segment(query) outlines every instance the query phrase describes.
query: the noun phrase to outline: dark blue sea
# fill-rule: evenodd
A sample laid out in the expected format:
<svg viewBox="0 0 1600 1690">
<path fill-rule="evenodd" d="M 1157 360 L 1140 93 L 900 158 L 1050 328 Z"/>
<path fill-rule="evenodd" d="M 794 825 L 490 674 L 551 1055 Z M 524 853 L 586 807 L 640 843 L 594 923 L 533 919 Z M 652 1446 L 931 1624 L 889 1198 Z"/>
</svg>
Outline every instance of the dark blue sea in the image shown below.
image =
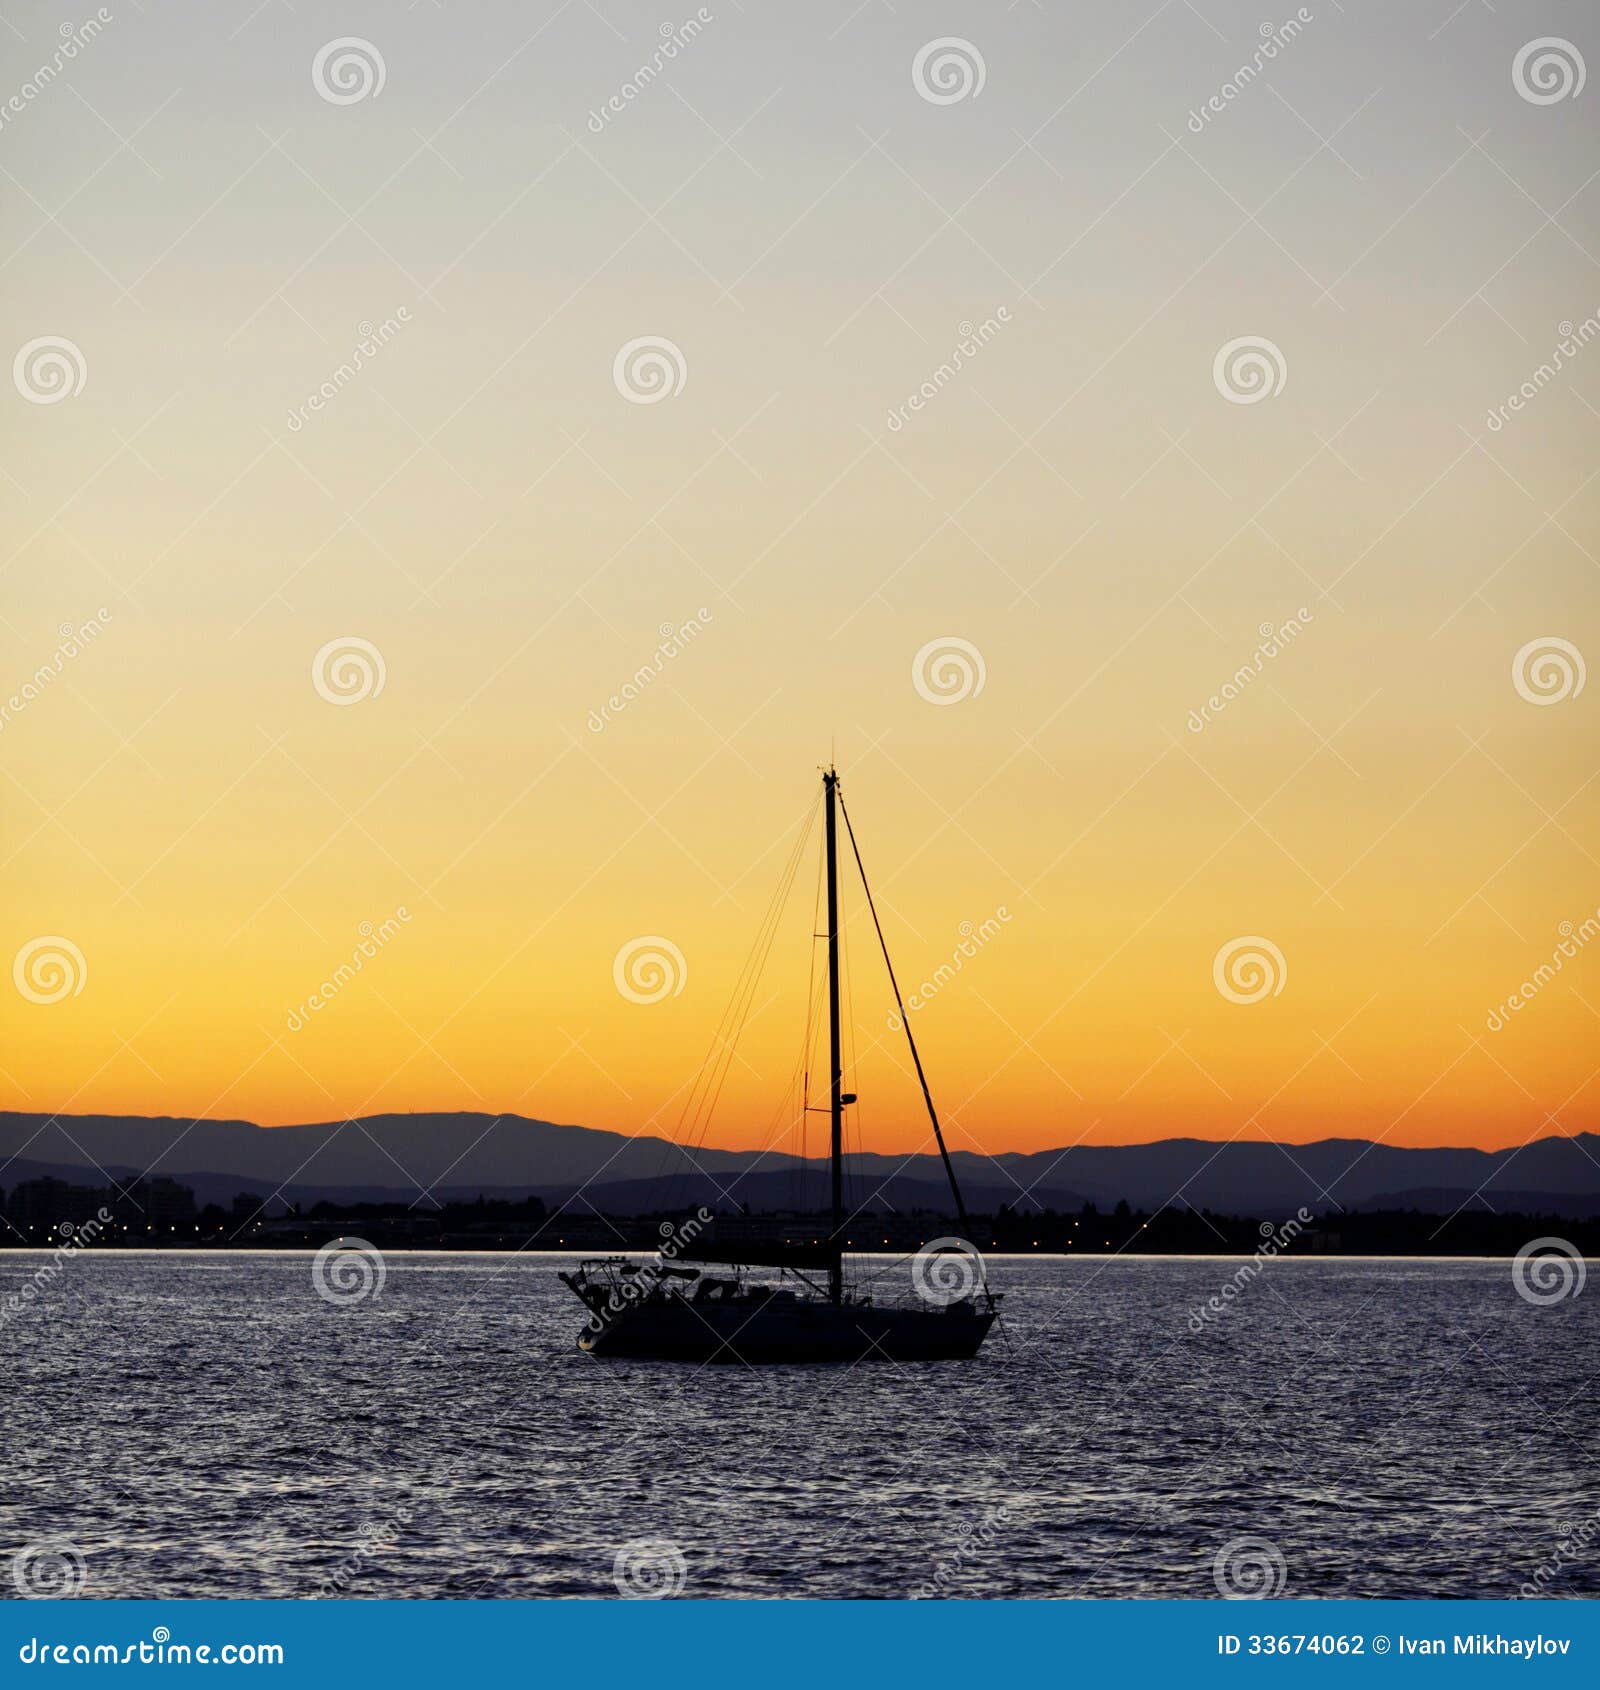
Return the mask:
<svg viewBox="0 0 1600 1690">
<path fill-rule="evenodd" d="M 758 1370 L 595 1360 L 574 1347 L 583 1312 L 555 1278 L 563 1256 L 393 1253 L 337 1286 L 316 1280 L 310 1253 L 82 1252 L 40 1286 L 41 1252 L 0 1251 L 0 1367 L 5 1384 L 2 1576 L 22 1589 L 96 1597 L 1193 1597 L 1467 1597 L 1600 1594 L 1600 1281 L 1547 1302 L 1520 1294 L 1509 1261 L 1275 1260 L 1234 1287 L 1209 1319 L 1197 1313 L 1244 1265 L 1229 1258 L 991 1259 L 1006 1318 L 975 1362 Z M 871 1258 L 859 1270 L 891 1278 L 907 1269 Z"/>
</svg>

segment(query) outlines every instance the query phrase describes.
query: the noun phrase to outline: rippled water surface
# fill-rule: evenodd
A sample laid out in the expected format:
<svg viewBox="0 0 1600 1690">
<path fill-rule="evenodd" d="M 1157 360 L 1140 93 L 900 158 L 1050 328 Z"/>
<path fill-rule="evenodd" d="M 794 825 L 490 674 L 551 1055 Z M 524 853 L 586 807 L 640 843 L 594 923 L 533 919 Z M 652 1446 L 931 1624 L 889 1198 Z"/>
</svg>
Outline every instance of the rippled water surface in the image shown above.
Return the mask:
<svg viewBox="0 0 1600 1690">
<path fill-rule="evenodd" d="M 956 1596 L 1213 1596 L 1218 1578 L 1285 1577 L 1287 1596 L 1506 1596 L 1553 1564 L 1550 1594 L 1600 1594 L 1600 1284 L 1548 1308 L 1518 1298 L 1507 1262 L 1276 1261 L 1198 1334 L 1190 1314 L 1241 1266 L 1221 1259 L 994 1260 L 1007 1318 L 975 1362 L 851 1368 L 706 1368 L 596 1360 L 573 1347 L 582 1311 L 554 1276 L 568 1257 L 390 1254 L 381 1294 L 344 1308 L 315 1294 L 309 1254 L 85 1254 L 2 1330 L 6 1553 L 37 1539 L 67 1537 L 86 1555 L 86 1596 L 314 1595 L 338 1586 L 356 1596 L 614 1596 L 618 1552 L 639 1587 L 660 1580 L 688 1595 L 899 1597 L 932 1587 Z M 0 1253 L 0 1293 L 15 1292 L 40 1266 L 37 1252 Z"/>
</svg>

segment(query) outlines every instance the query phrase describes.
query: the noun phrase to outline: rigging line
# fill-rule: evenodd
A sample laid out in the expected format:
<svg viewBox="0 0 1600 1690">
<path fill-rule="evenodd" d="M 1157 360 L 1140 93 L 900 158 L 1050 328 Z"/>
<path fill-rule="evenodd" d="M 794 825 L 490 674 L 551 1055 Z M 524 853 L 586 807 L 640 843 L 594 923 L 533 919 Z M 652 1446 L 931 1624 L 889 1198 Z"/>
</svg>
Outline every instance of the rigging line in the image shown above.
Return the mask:
<svg viewBox="0 0 1600 1690">
<path fill-rule="evenodd" d="M 737 1042 L 738 1032 L 727 1033 L 736 1023 L 743 1028 L 738 1005 L 753 994 L 752 972 L 757 982 L 765 957 L 758 963 L 758 953 L 771 943 L 770 925 L 773 929 L 804 844 L 815 821 L 816 804 L 808 807 L 790 856 L 737 979 L 729 1001 L 712 1036 L 710 1047 L 693 1079 L 662 1160 L 676 1153 L 677 1170 L 668 1184 L 669 1196 L 674 1180 L 685 1177 L 684 1160 L 693 1161 L 692 1153 L 710 1122 L 706 1104 L 711 1095 L 716 1070 L 725 1053 L 724 1066 L 732 1061 L 731 1046 Z"/>
<path fill-rule="evenodd" d="M 752 977 L 744 1014 L 724 1066 L 724 1081 L 731 1068 L 733 1053 L 753 1006 L 759 983 L 776 940 L 804 852 L 810 829 L 809 824 L 797 840 L 786 868 L 779 895 L 772 906 L 771 923 L 759 966 Z"/>
<path fill-rule="evenodd" d="M 794 870 L 812 819 L 809 814 L 784 865 L 753 942 L 700 1075 L 705 1087 L 686 1112 L 688 1133 L 697 1140 L 709 1124 L 710 1109 L 714 1108 L 713 1094 L 720 1089 L 718 1075 L 729 1068 L 760 977 L 793 876 Z"/>
<path fill-rule="evenodd" d="M 906 1035 L 910 1051 L 964 1236 L 969 1229 L 968 1217 L 905 1007 L 894 971 L 887 944 L 867 879 L 859 849 L 841 792 L 839 799 L 853 853 L 877 934 L 902 1025 Z"/>
<path fill-rule="evenodd" d="M 739 1041 L 749 1018 L 760 976 L 770 949 L 770 932 L 759 953 L 757 964 L 743 983 L 735 1004 L 730 1030 L 708 1068 L 705 1091 L 686 1137 L 686 1143 L 693 1150 L 700 1149 L 708 1132 L 728 1079 Z"/>
<path fill-rule="evenodd" d="M 801 1073 L 806 1054 L 803 1048 L 797 1054 L 786 1084 L 779 1094 L 777 1103 L 767 1120 L 758 1149 L 757 1163 L 752 1163 L 744 1172 L 753 1172 L 758 1162 L 772 1152 L 774 1145 L 787 1137 L 792 1152 L 793 1136 L 796 1125 L 804 1126 L 804 1114 L 795 1110 L 801 1090 Z M 791 1189 L 802 1170 L 791 1168 L 789 1172 Z"/>
<path fill-rule="evenodd" d="M 821 1068 L 825 1070 L 827 1057 L 817 1048 L 821 1041 L 825 1022 L 824 1006 L 827 998 L 828 985 L 825 973 L 815 981 L 808 1018 L 809 1026 L 806 1061 L 809 1069 Z M 802 1126 L 805 1145 L 809 1145 L 809 1116 L 813 1114 L 828 1114 L 828 1105 L 812 1105 L 809 1101 L 809 1072 L 805 1093 L 802 1102 Z"/>
<path fill-rule="evenodd" d="M 786 1085 L 768 1121 L 763 1138 L 763 1153 L 780 1136 L 782 1120 L 792 1111 L 800 1093 L 801 1075 L 806 1057 L 806 1051 L 803 1045 L 797 1056 Z"/>
<path fill-rule="evenodd" d="M 799 1130 L 801 1167 L 796 1171 L 794 1190 L 796 1196 L 803 1193 L 806 1180 L 805 1160 L 808 1141 L 809 1079 L 817 1010 L 820 1004 L 817 977 L 817 934 L 823 894 L 823 852 L 818 852 L 814 890 L 813 913 L 809 930 L 805 1027 L 801 1049 L 801 1081 Z"/>
<path fill-rule="evenodd" d="M 698 1148 L 708 1130 L 731 1068 L 738 1043 L 748 1019 L 804 849 L 814 817 L 814 811 L 807 815 L 806 822 L 796 840 L 767 913 L 732 1009 L 733 1029 L 711 1066 L 706 1093 L 693 1137 L 694 1147 Z"/>
<path fill-rule="evenodd" d="M 881 1268 L 873 1272 L 865 1282 L 857 1281 L 858 1288 L 871 1290 L 899 1269 L 914 1262 L 917 1252 L 906 1252 L 894 1257 Z"/>
<path fill-rule="evenodd" d="M 798 1086 L 800 1062 L 798 1058 L 774 1110 L 769 1118 L 763 1142 L 770 1145 L 780 1132 L 783 1121 L 790 1116 Z"/>
</svg>

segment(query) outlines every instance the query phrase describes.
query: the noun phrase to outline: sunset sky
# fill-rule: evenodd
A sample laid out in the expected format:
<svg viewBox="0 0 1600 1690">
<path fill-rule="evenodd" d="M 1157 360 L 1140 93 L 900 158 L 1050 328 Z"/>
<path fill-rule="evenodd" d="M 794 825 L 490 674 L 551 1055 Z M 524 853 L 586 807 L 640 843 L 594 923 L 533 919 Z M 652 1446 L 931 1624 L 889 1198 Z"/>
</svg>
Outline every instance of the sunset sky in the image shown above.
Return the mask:
<svg viewBox="0 0 1600 1690">
<path fill-rule="evenodd" d="M 0 1102 L 4 1108 L 306 1121 L 394 1110 L 490 1109 L 631 1132 L 672 1130 L 829 757 L 837 762 L 904 986 L 916 990 L 986 920 L 998 928 L 912 1018 L 956 1145 L 994 1151 L 1179 1135 L 1498 1146 L 1600 1127 L 1600 945 L 1581 933 L 1600 905 L 1599 683 L 1578 679 L 1600 656 L 1600 344 L 1586 343 L 1509 419 L 1488 420 L 1600 306 L 1596 84 L 1545 104 L 1519 93 L 1512 63 L 1533 35 L 1574 40 L 1600 76 L 1600 39 L 1588 8 L 1322 8 L 1206 121 L 1188 122 L 1261 45 L 1262 13 L 1238 4 L 1081 9 L 714 5 L 633 98 L 619 93 L 664 41 L 659 7 L 542 3 L 450 9 L 344 6 L 336 28 L 378 50 L 381 90 L 327 99 L 312 70 L 333 26 L 325 9 L 169 7 L 117 14 L 0 132 L 11 359 L 37 339 L 71 342 L 83 388 L 43 403 L 21 369 L 6 388 L 0 621 L 4 843 Z M 762 1142 L 801 1050 L 817 827 L 710 1138 L 727 1147 Z M 847 895 L 860 1138 L 872 1149 L 924 1148 L 925 1127 L 858 892 Z M 618 952 L 657 936 L 682 953 L 676 992 L 641 1004 L 617 988 Z M 1217 987 L 1217 956 L 1236 939 L 1269 940 L 1278 991 L 1240 1003 Z M 327 649 L 356 639 L 381 656 L 382 687 L 344 703 Z M 1274 394 L 1241 404 L 1219 351 L 1266 341 Z M 927 647 L 959 649 L 969 696 L 935 703 L 912 675 Z M 644 337 L 668 341 L 666 396 L 631 389 L 618 352 Z M 16 980 L 39 938 L 70 940 L 66 995 Z M 16 66 L 50 61 L 61 18 L 19 4 Z M 921 48 L 956 35 L 969 94 L 913 75 Z M 316 1013 L 296 1013 L 386 919 L 394 932 Z M 23 685 L 103 609 L 101 630 L 28 699 Z M 1554 955 L 1562 966 L 1519 1010 L 1502 1007 Z M 606 704 L 643 667 L 661 671 L 618 711 Z M 1295 620 L 1294 637 L 1259 659 L 1261 631 Z M 700 626 L 667 657 L 662 628 Z"/>
</svg>

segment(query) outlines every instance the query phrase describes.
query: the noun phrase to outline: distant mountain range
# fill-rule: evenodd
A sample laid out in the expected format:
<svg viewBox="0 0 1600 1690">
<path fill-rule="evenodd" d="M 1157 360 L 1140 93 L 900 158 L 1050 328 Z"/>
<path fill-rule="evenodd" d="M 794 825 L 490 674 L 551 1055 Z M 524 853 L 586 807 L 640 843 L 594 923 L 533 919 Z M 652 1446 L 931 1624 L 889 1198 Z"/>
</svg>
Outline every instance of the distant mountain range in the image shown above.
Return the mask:
<svg viewBox="0 0 1600 1690">
<path fill-rule="evenodd" d="M 192 1187 L 201 1203 L 275 1194 L 286 1203 L 401 1201 L 423 1208 L 455 1199 L 530 1196 L 619 1215 L 701 1204 L 723 1210 L 827 1207 L 826 1163 L 754 1151 L 684 1150 L 669 1141 L 524 1118 L 473 1113 L 378 1115 L 354 1121 L 267 1128 L 243 1121 L 0 1113 L 0 1189 L 47 1173 L 79 1184 L 162 1174 Z M 1499 1151 L 1409 1148 L 1350 1138 L 1288 1145 L 1175 1138 L 1139 1145 L 1074 1147 L 990 1157 L 960 1150 L 952 1153 L 969 1209 L 1079 1209 L 1087 1200 L 1108 1208 L 1121 1199 L 1146 1212 L 1170 1202 L 1226 1213 L 1276 1217 L 1299 1209 L 1409 1207 L 1446 1214 L 1475 1199 L 1501 1211 L 1542 1212 L 1581 1218 L 1600 1215 L 1600 1135 L 1583 1133 Z M 852 1208 L 947 1211 L 948 1191 L 937 1155 L 849 1157 Z"/>
</svg>

